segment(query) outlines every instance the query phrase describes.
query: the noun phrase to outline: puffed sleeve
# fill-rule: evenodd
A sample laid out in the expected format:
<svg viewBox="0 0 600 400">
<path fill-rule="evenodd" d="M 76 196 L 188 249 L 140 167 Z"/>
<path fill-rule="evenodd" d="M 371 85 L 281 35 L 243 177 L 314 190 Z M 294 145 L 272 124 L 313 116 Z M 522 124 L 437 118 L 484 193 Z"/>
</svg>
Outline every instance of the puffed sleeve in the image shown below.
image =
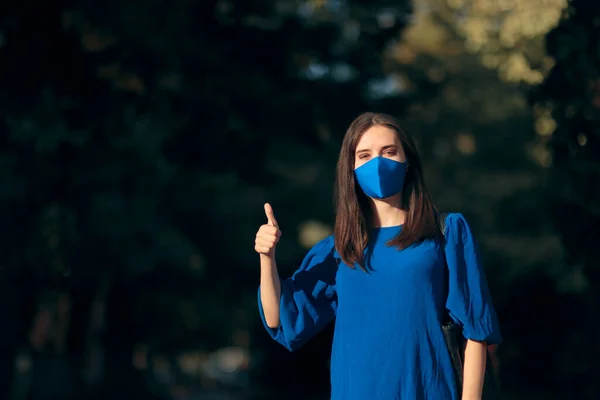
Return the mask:
<svg viewBox="0 0 600 400">
<path fill-rule="evenodd" d="M 329 236 L 318 243 L 308 252 L 298 270 L 289 278 L 281 280 L 280 317 L 280 324 L 278 328 L 271 328 L 267 325 L 260 296 L 260 287 L 258 293 L 258 306 L 263 325 L 272 338 L 291 351 L 299 348 L 334 319 L 337 307 L 337 298 L 335 288 L 335 280 L 337 269 L 337 263 L 334 257 L 334 244 L 333 237 Z"/>
<path fill-rule="evenodd" d="M 445 231 L 445 254 L 448 267 L 449 287 L 446 306 L 452 319 L 462 327 L 464 338 L 479 341 L 485 341 L 489 344 L 498 344 L 502 342 L 502 338 L 496 313 L 492 301 L 484 271 L 478 257 L 476 246 L 469 226 L 463 215 L 459 213 L 453 213 L 446 216 Z"/>
</svg>

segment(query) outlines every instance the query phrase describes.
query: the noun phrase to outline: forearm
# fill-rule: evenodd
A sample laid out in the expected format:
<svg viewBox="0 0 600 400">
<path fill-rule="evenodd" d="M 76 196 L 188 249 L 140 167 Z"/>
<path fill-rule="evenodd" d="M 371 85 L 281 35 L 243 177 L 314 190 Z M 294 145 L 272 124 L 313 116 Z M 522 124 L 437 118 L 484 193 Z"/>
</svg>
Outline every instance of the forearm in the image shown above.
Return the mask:
<svg viewBox="0 0 600 400">
<path fill-rule="evenodd" d="M 483 342 L 468 340 L 466 346 L 465 353 L 464 368 L 463 391 L 462 400 L 481 400 L 487 359 L 487 344 Z"/>
<path fill-rule="evenodd" d="M 274 256 L 271 257 L 261 254 L 260 259 L 261 274 L 260 281 L 260 296 L 264 314 L 267 324 L 271 328 L 277 328 L 280 323 L 280 312 L 279 308 L 281 292 L 281 285 Z"/>
</svg>

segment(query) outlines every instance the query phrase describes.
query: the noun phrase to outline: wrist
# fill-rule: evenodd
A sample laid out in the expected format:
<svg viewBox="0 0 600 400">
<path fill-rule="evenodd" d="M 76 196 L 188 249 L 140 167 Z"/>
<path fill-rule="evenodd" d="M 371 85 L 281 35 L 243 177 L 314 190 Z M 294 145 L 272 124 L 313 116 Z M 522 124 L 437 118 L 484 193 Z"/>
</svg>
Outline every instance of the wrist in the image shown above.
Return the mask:
<svg viewBox="0 0 600 400">
<path fill-rule="evenodd" d="M 275 253 L 274 251 L 268 254 L 260 254 L 260 260 L 263 261 L 267 262 L 267 264 L 273 263 L 273 262 L 275 258 Z"/>
</svg>

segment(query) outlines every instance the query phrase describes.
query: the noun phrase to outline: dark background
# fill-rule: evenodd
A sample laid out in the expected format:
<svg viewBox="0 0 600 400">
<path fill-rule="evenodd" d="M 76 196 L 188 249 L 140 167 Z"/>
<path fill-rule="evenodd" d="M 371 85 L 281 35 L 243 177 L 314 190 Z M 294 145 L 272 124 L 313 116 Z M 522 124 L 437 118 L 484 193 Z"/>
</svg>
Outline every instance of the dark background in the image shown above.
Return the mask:
<svg viewBox="0 0 600 400">
<path fill-rule="evenodd" d="M 412 1 L 268 0 L 71 0 L 4 0 L 0 6 L 0 398 L 15 400 L 93 399 L 328 399 L 331 327 L 294 354 L 269 339 L 257 315 L 258 258 L 253 249 L 254 233 L 264 221 L 263 202 L 272 203 L 284 234 L 277 254 L 281 276 L 290 275 L 311 245 L 330 232 L 333 223 L 332 188 L 339 145 L 349 123 L 363 110 L 396 114 L 418 143 L 426 169 L 427 182 L 440 210 L 464 212 L 477 236 L 505 339 L 498 352 L 503 389 L 507 399 L 600 399 L 599 367 L 600 219 L 600 2 L 577 0 L 418 0 Z"/>
</svg>

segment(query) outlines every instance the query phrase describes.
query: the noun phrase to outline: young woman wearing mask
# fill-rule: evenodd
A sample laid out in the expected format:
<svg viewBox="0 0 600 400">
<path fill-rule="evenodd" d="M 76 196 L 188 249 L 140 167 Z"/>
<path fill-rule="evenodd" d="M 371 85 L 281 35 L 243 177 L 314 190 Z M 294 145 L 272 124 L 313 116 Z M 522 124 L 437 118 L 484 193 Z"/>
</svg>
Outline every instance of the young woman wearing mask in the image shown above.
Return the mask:
<svg viewBox="0 0 600 400">
<path fill-rule="evenodd" d="M 470 228 L 462 214 L 450 213 L 441 221 L 424 184 L 420 159 L 412 139 L 401 129 L 397 120 L 385 114 L 364 113 L 352 122 L 344 138 L 337 168 L 336 191 L 336 217 L 334 234 L 317 243 L 308 253 L 297 271 L 288 279 L 279 279 L 275 258 L 275 247 L 281 235 L 272 207 L 265 203 L 267 224 L 261 226 L 256 236 L 255 249 L 260 255 L 261 274 L 258 303 L 261 318 L 270 336 L 291 351 L 299 348 L 335 318 L 335 326 L 331 360 L 331 400 L 430 400 L 481 399 L 487 354 L 487 345 L 500 343 L 502 338 L 483 269 L 479 262 Z M 456 382 L 455 373 L 442 328 L 443 320 L 448 316 L 460 327 L 466 340 L 462 389 Z"/>
</svg>

